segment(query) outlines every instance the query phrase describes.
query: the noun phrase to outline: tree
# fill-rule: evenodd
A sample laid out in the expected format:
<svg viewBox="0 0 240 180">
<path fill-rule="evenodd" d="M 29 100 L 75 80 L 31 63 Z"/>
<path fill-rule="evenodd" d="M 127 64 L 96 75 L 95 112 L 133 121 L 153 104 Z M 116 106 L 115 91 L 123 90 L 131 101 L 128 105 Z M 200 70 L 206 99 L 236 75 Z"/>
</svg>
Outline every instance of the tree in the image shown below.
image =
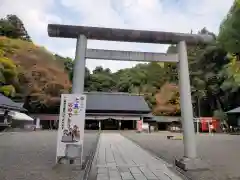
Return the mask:
<svg viewBox="0 0 240 180">
<path fill-rule="evenodd" d="M 153 109 L 153 113 L 156 115 L 179 115 L 180 113 L 180 103 L 178 87 L 176 84 L 169 83 L 165 83 L 161 88 L 158 93 L 157 92 L 155 96 L 156 100 L 156 105 Z"/>
<path fill-rule="evenodd" d="M 229 55 L 226 57 L 228 58 L 230 62 L 224 66 L 224 67 L 220 72 L 221 75 L 224 79 L 222 84 L 221 85 L 221 89 L 225 92 L 223 101 L 224 100 L 225 109 L 228 110 L 232 109 L 236 107 L 240 106 L 240 70 L 239 61 L 237 61 L 237 58 L 234 54 L 233 56 Z"/>
<path fill-rule="evenodd" d="M 205 48 L 196 58 L 191 64 L 190 68 L 191 70 L 191 80 L 193 100 L 194 106 L 202 106 L 195 109 L 201 109 L 201 116 L 212 116 L 213 111 L 217 109 L 223 110 L 225 102 L 221 99 L 225 96 L 225 92 L 221 88 L 224 78 L 220 72 L 221 72 L 224 67 L 230 61 L 226 58 L 227 52 L 216 44 L 215 45 L 211 45 Z M 199 116 L 199 111 L 198 114 Z"/>
<path fill-rule="evenodd" d="M 0 36 L 2 36 L 13 37 L 12 33 L 14 30 L 14 26 L 11 24 L 5 19 L 0 19 Z"/>
<path fill-rule="evenodd" d="M 86 84 L 85 88 L 89 91 L 106 91 L 104 92 L 112 91 L 115 86 L 115 81 L 113 80 L 113 76 L 109 68 L 105 69 L 100 66 L 99 66 L 94 69 L 92 75 L 91 73 L 87 79 L 85 79 L 85 84 Z"/>
<path fill-rule="evenodd" d="M 22 21 L 15 15 L 7 15 L 7 17 L 3 19 L 0 19 L 0 35 L 5 36 L 12 38 L 17 38 L 22 39 L 27 41 L 31 41 L 31 39 L 26 30 L 24 26 Z"/>
<path fill-rule="evenodd" d="M 66 58 L 56 54 L 55 55 L 56 60 L 63 61 L 65 70 L 68 73 L 69 79 L 72 83 L 73 78 L 74 62 L 71 58 L 68 57 Z M 88 68 L 86 66 L 85 69 L 85 77 L 84 86 L 86 91 L 89 91 L 90 89 L 91 84 L 90 79 L 90 72 Z"/>
<path fill-rule="evenodd" d="M 175 63 L 164 63 L 165 72 L 165 76 L 167 79 L 167 81 L 175 83 L 178 83 L 178 73 L 177 64 Z M 178 53 L 177 50 L 177 46 L 175 45 L 170 45 L 168 48 L 167 52 L 166 53 L 170 54 L 174 54 Z"/>
<path fill-rule="evenodd" d="M 17 83 L 17 77 L 18 75 L 16 66 L 12 60 L 4 56 L 4 52 L 0 49 L 0 86 L 0 92 L 7 96 L 14 96 L 16 92 L 15 89 L 15 87 Z"/>
<path fill-rule="evenodd" d="M 223 46 L 225 50 L 232 54 L 237 55 L 237 59 L 239 59 L 240 53 L 240 33 L 239 35 L 240 27 L 240 20 L 239 22 L 240 16 L 240 9 L 239 2 L 236 0 L 235 0 L 226 17 L 221 24 L 220 27 L 218 38 L 218 40 Z"/>
</svg>

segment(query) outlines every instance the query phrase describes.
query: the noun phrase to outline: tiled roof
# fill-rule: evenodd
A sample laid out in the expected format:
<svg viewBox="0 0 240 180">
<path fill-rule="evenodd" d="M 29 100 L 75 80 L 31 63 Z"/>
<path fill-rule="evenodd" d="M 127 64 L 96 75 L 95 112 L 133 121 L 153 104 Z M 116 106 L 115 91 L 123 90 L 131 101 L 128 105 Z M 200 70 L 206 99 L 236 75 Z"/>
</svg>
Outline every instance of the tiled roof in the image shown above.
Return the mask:
<svg viewBox="0 0 240 180">
<path fill-rule="evenodd" d="M 127 93 L 114 93 L 94 92 L 88 92 L 90 93 L 86 93 L 87 97 L 87 105 L 86 107 L 87 111 L 90 110 L 105 111 L 103 110 L 116 111 L 134 111 L 150 113 L 150 110 L 143 96 L 136 95 L 132 95 Z"/>
<path fill-rule="evenodd" d="M 231 110 L 226 113 L 234 113 L 239 114 L 240 112 L 240 107 L 238 107 L 236 108 Z"/>
<path fill-rule="evenodd" d="M 14 110 L 21 111 L 25 111 L 27 110 L 23 108 L 17 103 L 16 103 L 9 98 L 5 96 L 0 93 L 0 108 L 5 109 Z"/>
</svg>

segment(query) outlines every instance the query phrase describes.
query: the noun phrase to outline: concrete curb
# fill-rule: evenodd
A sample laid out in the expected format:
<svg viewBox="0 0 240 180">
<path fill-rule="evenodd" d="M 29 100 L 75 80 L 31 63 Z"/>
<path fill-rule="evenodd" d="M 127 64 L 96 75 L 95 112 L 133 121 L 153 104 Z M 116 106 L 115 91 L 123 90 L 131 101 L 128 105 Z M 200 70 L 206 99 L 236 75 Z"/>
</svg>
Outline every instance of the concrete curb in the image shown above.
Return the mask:
<svg viewBox="0 0 240 180">
<path fill-rule="evenodd" d="M 85 166 L 83 171 L 84 171 L 80 177 L 80 180 L 88 180 L 89 178 L 91 179 L 91 177 L 89 177 L 89 175 L 92 176 L 91 175 L 92 165 L 94 164 L 96 157 L 95 155 L 98 153 L 98 149 L 100 142 L 99 143 L 100 137 L 100 133 L 99 133 L 97 138 L 97 142 L 93 149 L 89 154 L 89 158 L 88 158 L 87 162 L 85 162 L 84 166 Z"/>
</svg>

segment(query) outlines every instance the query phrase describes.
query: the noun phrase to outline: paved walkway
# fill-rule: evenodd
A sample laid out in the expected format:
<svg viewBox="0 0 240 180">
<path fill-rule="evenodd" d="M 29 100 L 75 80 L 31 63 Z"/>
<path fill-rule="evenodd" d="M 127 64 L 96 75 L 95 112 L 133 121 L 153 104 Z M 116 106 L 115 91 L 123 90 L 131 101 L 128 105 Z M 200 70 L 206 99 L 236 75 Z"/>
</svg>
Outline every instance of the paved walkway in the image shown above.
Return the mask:
<svg viewBox="0 0 240 180">
<path fill-rule="evenodd" d="M 121 135 L 117 133 L 102 133 L 99 140 L 99 144 L 97 152 L 97 180 L 158 180 L 182 180 L 181 178 L 168 169 L 168 165 L 160 159 L 156 158 L 132 142 Z"/>
</svg>

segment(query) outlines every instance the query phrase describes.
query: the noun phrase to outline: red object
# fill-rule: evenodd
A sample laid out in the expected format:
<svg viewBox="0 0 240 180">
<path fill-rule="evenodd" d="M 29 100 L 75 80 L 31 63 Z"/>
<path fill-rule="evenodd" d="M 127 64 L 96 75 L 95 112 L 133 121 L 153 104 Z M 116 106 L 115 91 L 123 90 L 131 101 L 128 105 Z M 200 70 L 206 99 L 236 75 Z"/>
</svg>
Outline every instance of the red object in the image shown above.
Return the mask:
<svg viewBox="0 0 240 180">
<path fill-rule="evenodd" d="M 211 130 L 217 131 L 218 128 L 219 130 L 220 125 L 219 121 L 215 119 L 214 119 L 211 117 L 201 117 L 200 119 L 202 132 L 208 132 L 209 130 L 209 123 L 212 123 L 213 129 Z"/>
</svg>

